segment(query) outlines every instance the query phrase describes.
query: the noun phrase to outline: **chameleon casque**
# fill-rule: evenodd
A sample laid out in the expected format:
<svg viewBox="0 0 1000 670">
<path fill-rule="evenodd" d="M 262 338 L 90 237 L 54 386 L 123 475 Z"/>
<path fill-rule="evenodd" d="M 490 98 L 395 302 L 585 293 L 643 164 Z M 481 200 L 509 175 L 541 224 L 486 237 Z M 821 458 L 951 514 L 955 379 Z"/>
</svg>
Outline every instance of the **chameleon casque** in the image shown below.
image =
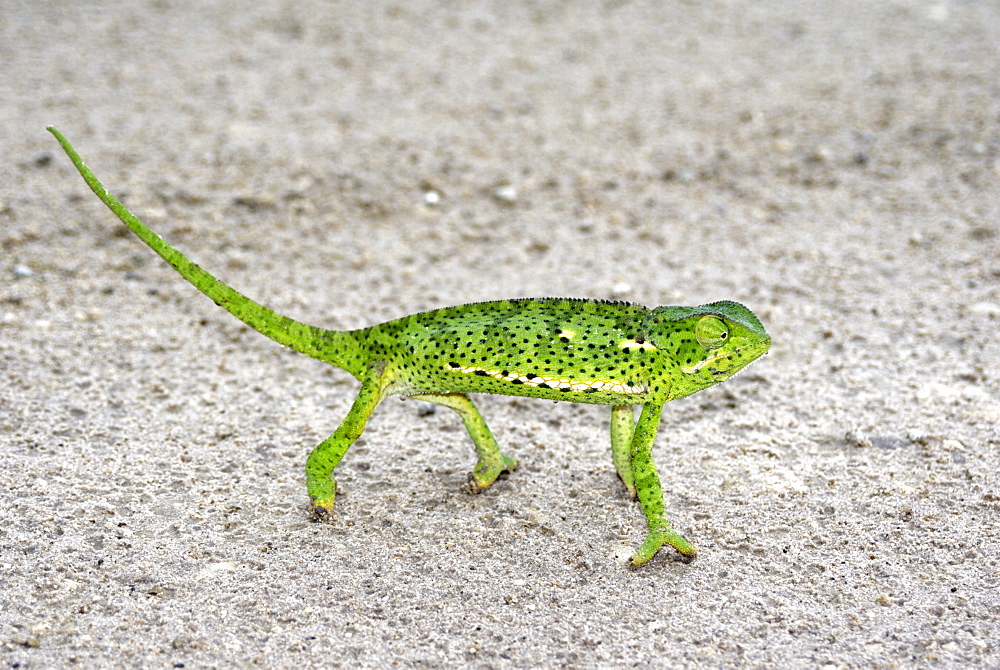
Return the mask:
<svg viewBox="0 0 1000 670">
<path fill-rule="evenodd" d="M 345 419 L 331 436 L 315 447 L 306 460 L 306 481 L 315 520 L 330 518 L 337 488 L 333 472 L 380 402 L 390 395 L 402 395 L 443 405 L 458 412 L 475 446 L 479 458 L 469 478 L 474 490 L 488 488 L 501 473 L 514 470 L 518 461 L 503 454 L 468 393 L 488 393 L 610 405 L 612 458 L 618 474 L 632 496 L 637 497 L 648 523 L 647 536 L 630 561 L 635 566 L 648 562 L 665 543 L 690 559 L 697 549 L 673 529 L 667 519 L 661 485 L 651 454 L 664 403 L 724 381 L 770 349 L 770 338 L 755 315 L 739 303 L 724 301 L 693 307 L 663 306 L 652 309 L 623 302 L 555 298 L 500 300 L 441 308 L 352 331 L 325 330 L 287 318 L 254 301 L 214 277 L 155 234 L 106 190 L 58 129 L 49 128 L 92 190 L 130 230 L 204 294 L 255 330 L 292 349 L 348 371 L 362 386 Z M 636 421 L 633 405 L 642 406 Z"/>
</svg>

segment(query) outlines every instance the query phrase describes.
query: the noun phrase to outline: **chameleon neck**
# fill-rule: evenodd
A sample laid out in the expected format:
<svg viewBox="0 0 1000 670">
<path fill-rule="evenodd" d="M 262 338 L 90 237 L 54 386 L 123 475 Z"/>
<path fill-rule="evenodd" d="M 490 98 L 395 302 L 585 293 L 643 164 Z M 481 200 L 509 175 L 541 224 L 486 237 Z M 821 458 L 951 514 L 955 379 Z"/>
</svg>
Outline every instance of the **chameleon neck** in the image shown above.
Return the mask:
<svg viewBox="0 0 1000 670">
<path fill-rule="evenodd" d="M 350 332 L 326 330 L 311 326 L 282 315 L 245 296 L 206 271 L 164 240 L 130 212 L 122 203 L 109 192 L 85 164 L 75 150 L 57 129 L 50 127 L 50 131 L 60 143 L 87 184 L 105 205 L 134 233 L 183 277 L 203 293 L 254 330 L 294 350 L 344 369 L 357 377 L 364 369 L 358 367 L 358 342 Z"/>
</svg>

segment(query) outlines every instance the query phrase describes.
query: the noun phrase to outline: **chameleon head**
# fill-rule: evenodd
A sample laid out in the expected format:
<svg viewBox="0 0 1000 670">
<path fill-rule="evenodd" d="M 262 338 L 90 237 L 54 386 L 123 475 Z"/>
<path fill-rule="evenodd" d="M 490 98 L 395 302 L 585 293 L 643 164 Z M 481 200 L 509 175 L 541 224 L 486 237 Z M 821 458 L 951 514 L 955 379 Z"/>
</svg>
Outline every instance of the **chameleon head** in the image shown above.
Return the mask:
<svg viewBox="0 0 1000 670">
<path fill-rule="evenodd" d="M 643 336 L 659 350 L 667 353 L 671 362 L 671 398 L 683 397 L 727 379 L 765 353 L 770 347 L 771 339 L 756 316 L 743 305 L 728 300 L 694 307 L 659 307 L 650 311 L 643 323 Z"/>
</svg>

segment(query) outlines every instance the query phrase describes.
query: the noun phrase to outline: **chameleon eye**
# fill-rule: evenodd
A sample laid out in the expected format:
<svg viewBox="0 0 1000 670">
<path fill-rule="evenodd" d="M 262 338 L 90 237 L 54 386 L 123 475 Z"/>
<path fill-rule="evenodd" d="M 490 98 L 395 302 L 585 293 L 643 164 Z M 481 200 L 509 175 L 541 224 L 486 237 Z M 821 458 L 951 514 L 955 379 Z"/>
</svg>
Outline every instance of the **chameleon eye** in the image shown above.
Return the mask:
<svg viewBox="0 0 1000 670">
<path fill-rule="evenodd" d="M 714 316 L 705 316 L 699 320 L 695 327 L 695 336 L 700 345 L 708 350 L 713 350 L 722 346 L 728 338 L 729 332 L 725 323 L 720 319 Z"/>
</svg>

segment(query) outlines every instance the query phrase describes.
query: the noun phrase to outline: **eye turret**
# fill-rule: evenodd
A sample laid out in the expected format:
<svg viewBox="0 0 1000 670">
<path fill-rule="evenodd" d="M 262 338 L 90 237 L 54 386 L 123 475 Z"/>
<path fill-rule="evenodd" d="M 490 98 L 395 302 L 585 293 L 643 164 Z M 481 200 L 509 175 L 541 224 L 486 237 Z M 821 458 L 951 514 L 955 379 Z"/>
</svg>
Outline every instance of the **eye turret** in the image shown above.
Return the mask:
<svg viewBox="0 0 1000 670">
<path fill-rule="evenodd" d="M 697 323 L 695 327 L 695 336 L 699 344 L 707 350 L 719 349 L 729 338 L 729 329 L 723 320 L 715 316 L 708 315 L 701 318 Z"/>
</svg>

